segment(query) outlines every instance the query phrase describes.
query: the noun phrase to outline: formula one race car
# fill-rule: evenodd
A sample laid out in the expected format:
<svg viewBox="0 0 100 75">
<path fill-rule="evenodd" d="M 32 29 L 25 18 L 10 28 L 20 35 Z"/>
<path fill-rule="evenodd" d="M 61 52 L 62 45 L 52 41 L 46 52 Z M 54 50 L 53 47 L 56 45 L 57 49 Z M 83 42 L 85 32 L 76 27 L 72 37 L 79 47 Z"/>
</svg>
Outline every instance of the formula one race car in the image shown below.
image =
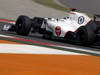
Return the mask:
<svg viewBox="0 0 100 75">
<path fill-rule="evenodd" d="M 96 41 L 97 35 L 99 32 L 99 27 L 95 22 L 93 19 L 89 18 L 86 14 L 74 11 L 71 11 L 67 13 L 65 17 L 61 19 L 49 18 L 35 17 L 32 19 L 31 19 L 28 17 L 23 15 L 19 16 L 17 20 L 15 25 L 11 25 L 11 26 L 4 25 L 3 30 L 14 31 L 19 35 L 27 36 L 30 32 L 33 33 L 37 32 L 41 34 L 43 34 L 43 38 L 53 39 L 54 38 L 62 38 L 67 41 L 67 40 L 71 40 L 75 41 L 75 40 L 79 41 L 84 45 L 88 45 L 88 46 L 93 44 Z"/>
</svg>

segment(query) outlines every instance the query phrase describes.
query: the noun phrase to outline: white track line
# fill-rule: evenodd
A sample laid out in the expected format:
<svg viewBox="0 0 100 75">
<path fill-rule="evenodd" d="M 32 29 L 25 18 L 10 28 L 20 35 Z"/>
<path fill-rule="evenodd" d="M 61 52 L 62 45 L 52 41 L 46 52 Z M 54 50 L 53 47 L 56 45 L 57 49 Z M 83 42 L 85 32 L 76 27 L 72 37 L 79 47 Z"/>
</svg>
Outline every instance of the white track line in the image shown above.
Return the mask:
<svg viewBox="0 0 100 75">
<path fill-rule="evenodd" d="M 54 54 L 59 55 L 57 54 L 62 55 L 84 55 L 80 53 L 76 53 L 67 51 L 63 51 L 55 49 L 47 48 L 36 46 L 30 45 L 26 45 L 12 44 L 0 44 L 0 53 L 8 53 L 12 54 L 10 53 L 19 54 Z"/>
</svg>

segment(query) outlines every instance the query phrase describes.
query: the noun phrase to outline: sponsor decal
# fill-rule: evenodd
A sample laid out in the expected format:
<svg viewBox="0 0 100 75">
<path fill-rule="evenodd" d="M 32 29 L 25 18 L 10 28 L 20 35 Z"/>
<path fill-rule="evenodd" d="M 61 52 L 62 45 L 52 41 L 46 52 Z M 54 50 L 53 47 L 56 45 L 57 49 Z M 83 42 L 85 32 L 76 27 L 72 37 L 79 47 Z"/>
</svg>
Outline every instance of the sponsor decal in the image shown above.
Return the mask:
<svg viewBox="0 0 100 75">
<path fill-rule="evenodd" d="M 9 24 L 5 24 L 3 28 L 4 31 L 8 31 L 11 27 L 11 25 Z"/>
<path fill-rule="evenodd" d="M 55 32 L 57 36 L 60 36 L 61 34 L 61 28 L 62 27 L 58 26 L 55 28 Z"/>
<path fill-rule="evenodd" d="M 80 16 L 78 19 L 78 24 L 83 24 L 85 19 L 83 16 Z"/>
</svg>

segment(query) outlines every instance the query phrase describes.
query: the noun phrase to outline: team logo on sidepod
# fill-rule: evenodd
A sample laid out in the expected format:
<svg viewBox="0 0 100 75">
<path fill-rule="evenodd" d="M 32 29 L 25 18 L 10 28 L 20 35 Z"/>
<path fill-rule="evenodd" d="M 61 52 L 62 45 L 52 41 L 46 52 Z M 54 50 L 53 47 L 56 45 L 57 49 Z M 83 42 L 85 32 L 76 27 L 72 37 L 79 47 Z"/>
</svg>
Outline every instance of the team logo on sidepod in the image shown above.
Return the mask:
<svg viewBox="0 0 100 75">
<path fill-rule="evenodd" d="M 57 36 L 60 36 L 61 34 L 61 28 L 62 27 L 58 26 L 55 28 L 55 32 Z"/>
<path fill-rule="evenodd" d="M 83 24 L 85 19 L 83 16 L 80 16 L 78 19 L 78 24 Z"/>
</svg>

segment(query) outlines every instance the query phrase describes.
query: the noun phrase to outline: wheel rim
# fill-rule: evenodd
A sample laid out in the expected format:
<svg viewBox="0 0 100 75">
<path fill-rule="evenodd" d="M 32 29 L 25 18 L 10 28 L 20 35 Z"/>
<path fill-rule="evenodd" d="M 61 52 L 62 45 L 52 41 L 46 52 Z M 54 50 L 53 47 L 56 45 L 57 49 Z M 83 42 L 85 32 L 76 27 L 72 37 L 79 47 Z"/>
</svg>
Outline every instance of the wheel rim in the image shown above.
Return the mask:
<svg viewBox="0 0 100 75">
<path fill-rule="evenodd" d="M 17 25 L 19 29 L 22 29 L 23 22 L 20 20 L 19 20 Z"/>
</svg>

